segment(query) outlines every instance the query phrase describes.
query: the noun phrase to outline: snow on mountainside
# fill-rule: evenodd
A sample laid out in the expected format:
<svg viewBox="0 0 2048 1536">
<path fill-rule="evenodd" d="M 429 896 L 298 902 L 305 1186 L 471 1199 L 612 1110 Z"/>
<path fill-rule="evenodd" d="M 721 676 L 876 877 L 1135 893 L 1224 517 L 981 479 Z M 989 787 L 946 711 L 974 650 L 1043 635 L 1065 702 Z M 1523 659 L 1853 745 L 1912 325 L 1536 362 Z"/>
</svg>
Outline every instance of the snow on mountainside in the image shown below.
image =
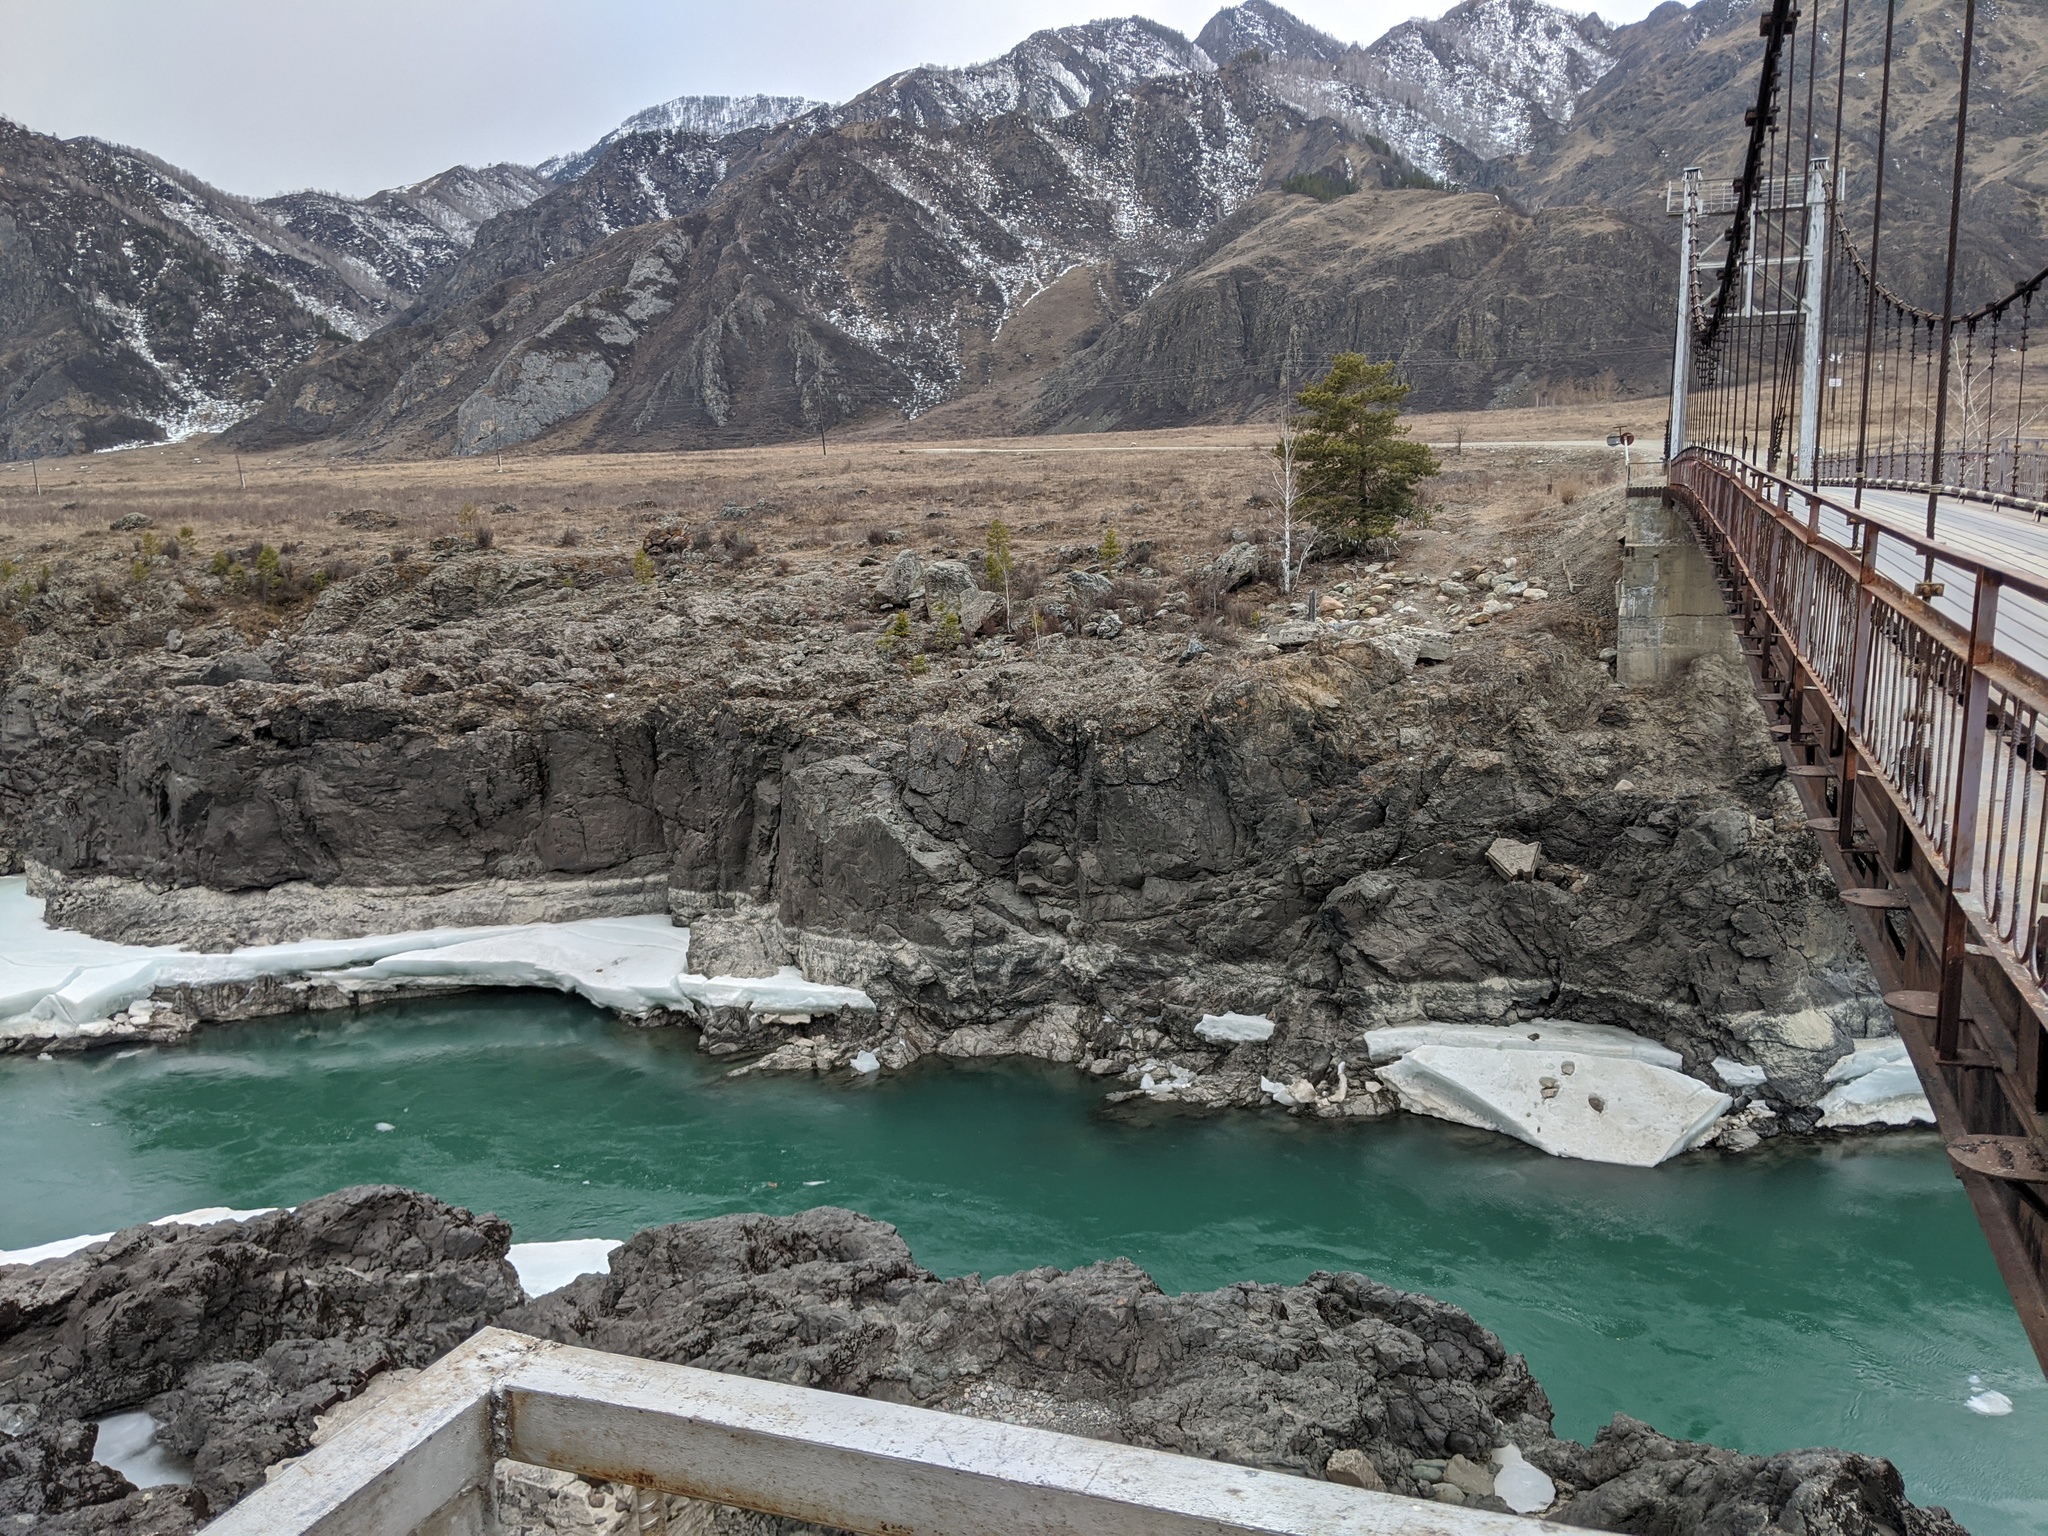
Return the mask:
<svg viewBox="0 0 2048 1536">
<path fill-rule="evenodd" d="M 1463 181 L 1479 163 L 1531 153 L 1549 133 L 1570 123 L 1580 96 L 1615 67 L 1615 31 L 1595 16 L 1580 17 L 1539 0 L 1467 0 L 1436 20 L 1412 20 L 1398 25 L 1372 44 L 1327 62 L 1290 55 L 1269 67 L 1267 79 L 1274 92 L 1305 112 L 1328 115 L 1385 140 L 1419 166 L 1437 176 Z"/>
<path fill-rule="evenodd" d="M 687 134 L 716 139 L 749 129 L 773 127 L 830 105 L 801 97 L 754 94 L 741 96 L 682 96 L 636 113 L 587 149 L 552 157 L 534 168 L 541 177 L 550 182 L 570 182 L 584 176 L 610 146 L 633 135 L 649 133 Z"/>
<path fill-rule="evenodd" d="M 310 364 L 285 381 L 235 440 L 250 447 L 335 439 L 383 452 L 486 452 L 564 432 L 583 447 L 700 447 L 759 440 L 892 411 L 913 418 L 983 382 L 1003 330 L 1038 295 L 1076 274 L 1100 325 L 1140 300 L 1213 229 L 1259 191 L 1297 173 L 1344 174 L 1396 186 L 1408 172 L 1331 126 L 1304 121 L 1241 74 L 1194 69 L 1146 79 L 1083 108 L 1046 117 L 1010 112 L 943 127 L 891 115 L 791 132 L 687 215 L 616 234 L 520 283 L 468 282 L 460 302 L 372 338 L 350 356 Z M 548 215 L 532 238 L 560 241 L 571 228 L 569 195 L 623 179 L 614 160 L 645 135 L 617 144 L 586 177 L 494 227 L 465 270 L 507 246 L 507 233 Z"/>
<path fill-rule="evenodd" d="M 359 200 L 312 190 L 265 199 L 254 205 L 277 225 L 331 253 L 380 291 L 385 310 L 401 308 L 470 247 L 480 226 L 492 217 L 524 207 L 548 190 L 548 183 L 534 171 L 519 166 L 499 165 L 481 169 L 458 167 L 410 187 L 387 190 Z"/>
<path fill-rule="evenodd" d="M 945 128 L 1019 111 L 1048 121 L 1074 113 L 1156 77 L 1213 73 L 1216 63 L 1200 48 L 1175 31 L 1137 16 L 1040 31 L 997 59 L 962 68 L 924 66 L 899 73 L 862 93 L 829 115 L 836 124 L 895 117 L 918 126 Z"/>
<path fill-rule="evenodd" d="M 426 181 L 359 200 L 306 192 L 255 202 L 230 195 L 141 152 L 86 138 L 59 141 L 0 118 L 0 455 L 57 453 L 220 430 L 250 413 L 274 381 L 324 340 L 360 339 L 410 304 L 425 283 L 460 257 L 482 222 L 531 201 L 546 185 L 525 167 L 457 168 Z"/>
<path fill-rule="evenodd" d="M 1268 59 L 1334 63 L 1354 47 L 1306 24 L 1268 0 L 1247 0 L 1218 12 L 1196 37 L 1196 44 L 1217 63 L 1231 62 L 1246 53 L 1257 53 Z"/>
</svg>

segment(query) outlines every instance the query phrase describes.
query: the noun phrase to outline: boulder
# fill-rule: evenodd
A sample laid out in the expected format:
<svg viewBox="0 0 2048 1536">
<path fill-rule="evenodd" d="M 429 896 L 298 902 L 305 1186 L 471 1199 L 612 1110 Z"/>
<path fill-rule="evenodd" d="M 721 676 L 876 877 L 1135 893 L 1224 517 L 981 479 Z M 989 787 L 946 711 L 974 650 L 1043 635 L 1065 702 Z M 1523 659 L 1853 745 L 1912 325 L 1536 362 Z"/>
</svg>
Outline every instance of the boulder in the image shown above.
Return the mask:
<svg viewBox="0 0 2048 1536">
<path fill-rule="evenodd" d="M 934 610 L 941 604 L 959 609 L 966 595 L 978 590 L 966 563 L 959 560 L 939 560 L 925 565 L 923 569 L 923 584 L 927 602 Z"/>
<path fill-rule="evenodd" d="M 1234 544 L 1213 563 L 1212 574 L 1220 590 L 1233 591 L 1257 579 L 1264 567 L 1264 558 L 1259 546 L 1249 542 L 1240 542 Z"/>
<path fill-rule="evenodd" d="M 1486 858 L 1497 874 L 1504 880 L 1513 881 L 1533 879 L 1541 849 L 1539 844 L 1521 842 L 1505 837 L 1496 837 L 1486 850 Z"/>
<path fill-rule="evenodd" d="M 999 625 L 1003 605 L 1000 595 L 970 588 L 957 599 L 956 610 L 959 615 L 963 634 L 974 636 Z"/>
<path fill-rule="evenodd" d="M 1374 1463 L 1361 1450 L 1346 1448 L 1333 1453 L 1324 1467 L 1325 1477 L 1329 1481 L 1371 1491 L 1383 1491 L 1384 1484 Z"/>
<path fill-rule="evenodd" d="M 878 608 L 905 608 L 924 593 L 922 562 L 914 551 L 904 550 L 888 563 L 874 590 L 872 605 Z"/>
<path fill-rule="evenodd" d="M 1113 584 L 1109 577 L 1093 572 L 1076 570 L 1066 573 L 1065 582 L 1071 596 L 1082 603 L 1098 602 L 1108 596 L 1112 590 Z"/>
</svg>

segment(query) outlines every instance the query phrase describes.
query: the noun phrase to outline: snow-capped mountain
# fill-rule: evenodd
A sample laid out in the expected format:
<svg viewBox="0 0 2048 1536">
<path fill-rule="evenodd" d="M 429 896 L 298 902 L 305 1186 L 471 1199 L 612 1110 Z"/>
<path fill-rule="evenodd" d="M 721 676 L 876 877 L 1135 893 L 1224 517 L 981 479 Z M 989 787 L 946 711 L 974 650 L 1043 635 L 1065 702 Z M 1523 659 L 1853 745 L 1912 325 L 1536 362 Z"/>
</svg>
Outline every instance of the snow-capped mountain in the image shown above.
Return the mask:
<svg viewBox="0 0 2048 1536">
<path fill-rule="evenodd" d="M 59 141 L 0 118 L 0 227 L 15 238 L 0 237 L 0 455 L 43 455 L 218 430 L 249 414 L 280 375 L 323 343 L 365 338 L 401 310 L 466 250 L 481 222 L 531 201 L 546 185 L 525 167 L 457 168 L 418 184 L 357 199 L 307 191 L 252 203 L 222 191 L 147 154 L 87 138 Z"/>
<path fill-rule="evenodd" d="M 1059 100 L 1046 118 L 1014 111 L 943 126 L 888 115 L 753 140 L 753 159 L 689 214 L 624 230 L 520 283 L 468 283 L 461 301 L 372 338 L 347 356 L 300 368 L 236 437 L 251 445 L 338 438 L 385 451 L 487 452 L 573 425 L 586 446 L 699 446 L 804 431 L 888 409 L 913 418 L 977 383 L 994 339 L 1032 297 L 1084 268 L 1117 292 L 1104 318 L 1157 283 L 1201 239 L 1261 189 L 1299 172 L 1341 172 L 1392 185 L 1407 168 L 1274 102 L 1251 81 L 1191 69 L 1146 79 L 1074 111 Z M 566 198 L 613 175 L 623 142 L 582 179 L 494 227 L 470 264 L 503 247 L 507 229 L 546 213 L 559 229 L 571 221 Z"/>
<path fill-rule="evenodd" d="M 830 113 L 835 124 L 895 117 L 921 127 L 946 128 L 1018 111 L 1042 120 L 1059 119 L 1155 78 L 1213 73 L 1216 63 L 1199 47 L 1173 30 L 1138 16 L 1039 31 L 998 59 L 962 68 L 923 66 L 891 76 Z"/>
<path fill-rule="evenodd" d="M 548 190 L 549 181 L 532 169 L 505 163 L 485 168 L 457 167 L 413 186 L 383 191 L 361 200 L 313 190 L 266 198 L 254 206 L 274 223 L 352 267 L 382 290 L 386 312 L 402 308 L 437 275 L 452 265 L 473 243 L 480 226 L 495 216 L 525 207 Z"/>
<path fill-rule="evenodd" d="M 595 144 L 583 150 L 552 157 L 535 168 L 541 177 L 552 182 L 568 182 L 582 177 L 612 144 L 639 134 L 683 134 L 715 139 L 755 128 L 773 127 L 830 105 L 801 97 L 756 94 L 740 96 L 681 96 L 632 115 Z"/>
<path fill-rule="evenodd" d="M 1304 63 L 1335 63 L 1355 48 L 1310 26 L 1268 0 L 1247 0 L 1218 12 L 1197 36 L 1196 43 L 1214 61 L 1225 64 L 1255 54 L 1260 62 L 1283 59 Z"/>
<path fill-rule="evenodd" d="M 1466 0 L 1438 19 L 1404 21 L 1368 47 L 1328 59 L 1319 52 L 1306 58 L 1272 49 L 1265 77 L 1276 94 L 1307 113 L 1330 116 L 1385 141 L 1433 176 L 1456 182 L 1470 181 L 1486 163 L 1528 154 L 1571 120 L 1578 100 L 1616 64 L 1615 32 L 1596 16 L 1577 16 L 1537 0 Z"/>
<path fill-rule="evenodd" d="M 1505 240 L 1388 204 L 1374 230 L 1412 229 L 1544 299 L 1467 317 L 1481 330 L 1525 311 L 1556 327 L 1550 342 L 1508 343 L 1459 375 L 1458 399 L 1525 387 L 1531 366 L 1567 368 L 1588 283 L 1560 281 L 1514 242 L 1553 242 L 1552 260 L 1641 263 L 1664 226 L 1630 224 L 1674 144 L 1735 135 L 1741 94 L 1713 88 L 1754 51 L 1746 0 L 1667 6 L 1623 29 L 1534 0 L 1466 0 L 1437 20 L 1405 22 L 1363 49 L 1326 35 L 1266 0 L 1220 10 L 1193 40 L 1139 17 L 1044 30 L 984 64 L 901 71 L 836 107 L 788 97 L 683 97 L 637 114 L 593 147 L 534 168 L 465 169 L 361 200 L 311 192 L 245 203 L 134 152 L 7 130 L 25 149 L 0 155 L 0 213 L 30 238 L 0 245 L 0 451 L 58 451 L 221 424 L 269 403 L 237 433 L 248 444 L 337 439 L 391 451 L 472 451 L 538 437 L 606 446 L 752 441 L 877 411 L 917 416 L 973 393 L 1003 369 L 1062 367 L 1062 405 L 1006 418 L 1068 424 L 1127 419 L 1113 398 L 1137 356 L 1218 356 L 1279 316 L 1295 335 L 1384 340 L 1368 321 L 1394 299 L 1371 285 L 1403 265 L 1381 240 L 1369 272 L 1353 243 L 1313 270 L 1295 258 L 1355 218 L 1275 203 L 1287 183 L 1320 197 L 1346 187 L 1478 186 L 1512 191 L 1527 207 L 1605 201 L 1621 220 L 1537 220 Z M 1237 359 L 1213 388 L 1152 399 L 1142 416 L 1251 408 L 1264 364 Z M 1421 335 L 1476 298 L 1407 272 L 1399 293 Z M 1352 309 L 1298 310 L 1293 300 L 1341 271 Z M 1037 296 L 1062 293 L 1025 326 L 1028 348 L 1005 340 Z"/>
</svg>

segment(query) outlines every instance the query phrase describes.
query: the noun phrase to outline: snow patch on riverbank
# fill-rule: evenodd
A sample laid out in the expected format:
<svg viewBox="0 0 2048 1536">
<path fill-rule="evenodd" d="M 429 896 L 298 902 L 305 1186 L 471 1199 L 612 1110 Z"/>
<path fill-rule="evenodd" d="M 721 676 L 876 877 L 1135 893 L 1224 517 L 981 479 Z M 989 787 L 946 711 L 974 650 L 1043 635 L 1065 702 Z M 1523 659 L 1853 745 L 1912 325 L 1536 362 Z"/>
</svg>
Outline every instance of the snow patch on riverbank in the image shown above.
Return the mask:
<svg viewBox="0 0 2048 1536">
<path fill-rule="evenodd" d="M 110 1239 L 116 1233 L 105 1232 L 75 1236 L 17 1250 L 0 1250 L 0 1265 L 33 1264 L 65 1256 Z M 207 1226 L 226 1221 L 244 1221 L 269 1213 L 277 1208 L 238 1210 L 222 1207 L 208 1207 L 153 1219 L 146 1224 L 154 1226 L 176 1225 Z"/>
<path fill-rule="evenodd" d="M 517 1273 L 522 1287 L 529 1299 L 536 1299 L 559 1289 L 585 1274 L 608 1272 L 609 1254 L 623 1245 L 617 1240 L 597 1238 L 518 1243 L 511 1244 L 507 1257 Z"/>
<path fill-rule="evenodd" d="M 863 990 L 809 983 L 794 968 L 760 979 L 703 977 L 688 972 L 689 932 L 660 915 L 479 928 L 450 928 L 243 948 L 223 955 L 111 943 L 46 925 L 43 902 L 28 895 L 25 877 L 0 878 L 0 1032 L 35 1039 L 85 1033 L 162 988 L 246 982 L 269 976 L 306 978 L 344 984 L 503 986 L 551 988 L 575 993 L 596 1005 L 635 1015 L 665 1008 L 738 1006 L 784 1013 L 874 1008 Z"/>
</svg>

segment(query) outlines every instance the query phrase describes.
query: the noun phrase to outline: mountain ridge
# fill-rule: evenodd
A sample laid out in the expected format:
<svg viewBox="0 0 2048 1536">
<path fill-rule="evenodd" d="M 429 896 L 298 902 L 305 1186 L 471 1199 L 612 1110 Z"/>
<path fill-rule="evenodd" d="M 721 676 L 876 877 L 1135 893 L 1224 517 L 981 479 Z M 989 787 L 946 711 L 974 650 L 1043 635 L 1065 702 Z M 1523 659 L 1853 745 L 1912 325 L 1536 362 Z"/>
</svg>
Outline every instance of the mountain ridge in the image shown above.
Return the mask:
<svg viewBox="0 0 2048 1536">
<path fill-rule="evenodd" d="M 1673 1 L 1622 27 L 1535 0 L 1469 0 L 1355 46 L 1314 28 L 1267 0 L 1217 11 L 1194 38 L 1134 16 L 1045 29 L 981 64 L 900 70 L 837 106 L 791 97 L 679 97 L 636 114 L 591 147 L 540 166 L 463 167 L 361 200 L 308 191 L 251 203 L 130 150 L 8 129 L 27 149 L 0 170 L 0 452 L 63 452 L 233 425 L 238 443 L 323 442 L 339 451 L 478 452 L 522 442 L 642 446 L 688 442 L 753 441 L 854 420 L 911 422 L 999 385 L 970 416 L 997 431 L 1228 416 L 1270 409 L 1284 361 L 1355 339 L 1417 371 L 1418 403 L 1521 404 L 1562 384 L 1653 390 L 1667 327 L 1639 283 L 1605 316 L 1579 265 L 1595 251 L 1637 273 L 1675 260 L 1659 192 L 1681 164 L 1718 165 L 1737 151 L 1756 47 L 1750 0 Z M 1996 166 L 1967 192 L 1982 231 L 1963 253 L 1966 292 L 2009 283 L 2048 227 L 2048 166 L 2026 126 L 2048 110 L 2048 84 L 2025 48 L 2048 56 L 2048 19 L 2012 21 L 2023 49 L 1988 52 L 1983 75 Z M 1367 231 L 1342 250 L 1327 243 L 1344 210 L 1230 222 L 1260 197 L 1437 187 L 1420 198 L 1493 193 L 1519 233 L 1506 242 L 1449 243 L 1434 223 L 1479 217 L 1381 200 L 1390 222 L 1440 253 L 1483 250 L 1493 299 L 1458 273 L 1405 293 L 1382 286 L 1402 260 Z M 1910 92 L 1900 122 L 1898 281 L 1925 286 L 1941 126 L 1937 89 Z M 1238 388 L 1105 396 L 1141 357 L 1171 355 L 1182 372 L 1229 357 Z M 1934 0 L 1901 6 L 1902 63 L 1916 80 L 1939 82 L 1946 44 Z M 658 409 L 642 399 L 630 429 L 615 414 L 652 371 L 672 380 Z M 1336 304 L 1332 277 L 1383 297 L 1380 320 Z M 763 196 L 795 185 L 815 228 L 771 212 Z M 1867 159 L 1872 104 L 1856 98 L 1844 128 Z M 1562 309 L 1528 322 L 1549 341 L 1515 340 L 1532 295 Z M 634 285 L 643 258 L 671 272 L 676 292 Z M 1240 357 L 1247 336 L 1287 337 L 1284 353 Z M 1406 313 L 1414 345 L 1380 322 Z M 1049 293 L 1020 336 L 1003 333 Z M 1329 252 L 1319 267 L 1285 245 Z"/>
</svg>

